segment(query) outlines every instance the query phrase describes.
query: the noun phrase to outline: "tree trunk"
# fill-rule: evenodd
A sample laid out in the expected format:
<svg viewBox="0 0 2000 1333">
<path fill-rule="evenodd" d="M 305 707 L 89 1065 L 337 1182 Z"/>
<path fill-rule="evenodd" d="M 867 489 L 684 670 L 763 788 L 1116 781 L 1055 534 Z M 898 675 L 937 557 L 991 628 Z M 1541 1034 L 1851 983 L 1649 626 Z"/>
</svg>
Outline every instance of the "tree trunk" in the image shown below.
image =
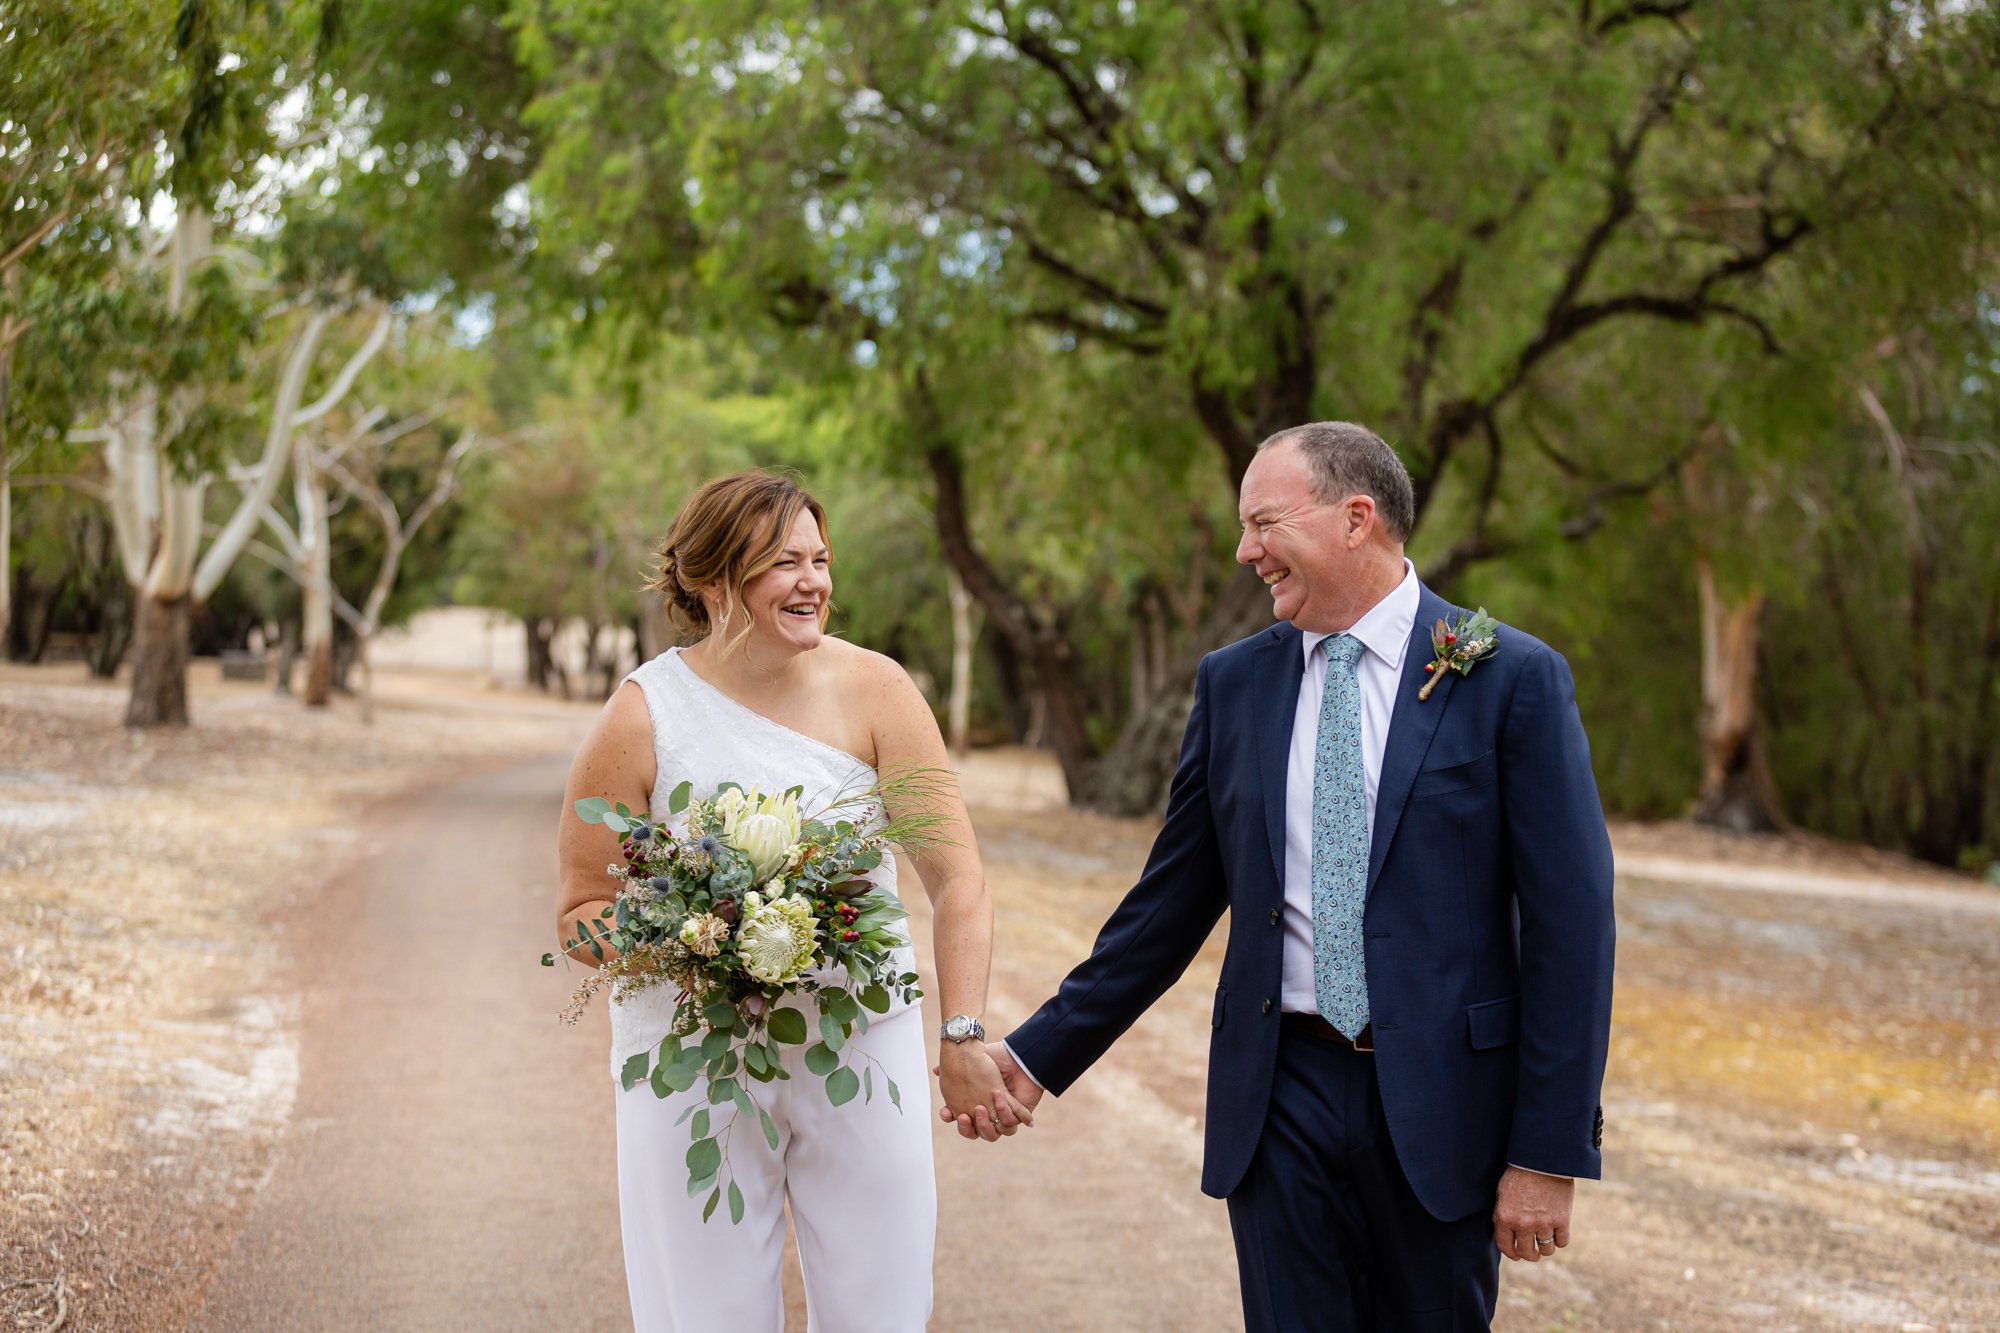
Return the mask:
<svg viewBox="0 0 2000 1333">
<path fill-rule="evenodd" d="M 0 644 L 5 644 L 11 615 L 12 441 L 9 425 L 11 418 L 11 375 L 12 349 L 19 335 L 10 313 L 0 317 Z M 10 312 L 19 294 L 19 268 L 10 267 L 1 280 Z"/>
<path fill-rule="evenodd" d="M 357 635 L 354 644 L 353 663 L 360 671 L 361 685 L 359 694 L 360 706 L 360 719 L 365 724 L 371 724 L 374 719 L 374 685 L 372 665 L 369 656 L 370 638 L 365 635 Z"/>
<path fill-rule="evenodd" d="M 330 510 L 325 477 L 314 454 L 312 435 L 302 432 L 294 439 L 292 460 L 295 502 L 298 515 L 297 536 L 303 548 L 302 570 L 306 576 L 303 586 L 302 642 L 307 665 L 302 700 L 307 707 L 322 708 L 329 706 L 334 679 L 334 592 L 331 573 Z"/>
<path fill-rule="evenodd" d="M 97 625 L 91 637 L 87 653 L 89 672 L 94 679 L 114 680 L 119 663 L 123 660 L 132 636 L 131 605 L 127 587 L 119 577 L 107 581 L 99 604 Z"/>
<path fill-rule="evenodd" d="M 989 619 L 984 625 L 980 637 L 988 652 L 1008 734 L 1014 744 L 1024 744 L 1029 731 L 1031 710 L 1030 691 L 1018 658 L 1009 640 L 995 629 Z"/>
<path fill-rule="evenodd" d="M 0 644 L 5 644 L 12 613 L 11 596 L 11 543 L 12 513 L 11 466 L 4 423 L 6 410 L 5 377 L 5 364 L 0 362 Z"/>
<path fill-rule="evenodd" d="M 192 606 L 188 596 L 165 599 L 142 593 L 136 603 L 132 685 L 125 722 L 127 727 L 186 726 L 189 720 L 186 685 Z"/>
<path fill-rule="evenodd" d="M 1033 672 L 1047 737 L 1061 766 L 1073 800 L 1093 790 L 1092 778 L 1098 752 L 1089 730 L 1089 697 L 1079 657 L 1061 626 L 1031 609 L 979 552 L 972 536 L 958 459 L 948 443 L 933 443 L 927 455 L 936 485 L 936 525 L 942 548 L 953 570 Z"/>
<path fill-rule="evenodd" d="M 1241 568 L 1218 598 L 1205 621 L 1194 631 L 1189 648 L 1154 674 L 1153 694 L 1139 702 L 1101 763 L 1097 783 L 1089 797 L 1089 807 L 1103 813 L 1130 816 L 1156 814 L 1164 808 L 1193 700 L 1194 677 L 1201 658 L 1214 646 L 1234 642 L 1270 625 L 1269 596 L 1253 572 Z"/>
<path fill-rule="evenodd" d="M 304 686 L 301 697 L 307 707 L 326 707 L 330 703 L 334 674 L 333 645 L 330 639 L 323 639 L 308 646 L 305 652 L 306 666 Z"/>
<path fill-rule="evenodd" d="M 543 621 L 541 617 L 522 616 L 525 634 L 526 670 L 529 684 L 533 689 L 545 693 L 549 692 L 549 661 L 547 641 L 543 634 Z"/>
<path fill-rule="evenodd" d="M 292 693 L 291 679 L 298 655 L 298 638 L 293 622 L 284 619 L 280 624 L 278 641 L 272 650 L 275 666 L 273 691 L 275 695 L 289 697 Z"/>
<path fill-rule="evenodd" d="M 947 742 L 952 754 L 964 754 L 968 747 L 969 717 L 972 687 L 973 654 L 979 627 L 973 598 L 956 574 L 947 570 L 952 615 L 953 645 L 950 692 L 947 710 Z"/>
<path fill-rule="evenodd" d="M 1759 587 L 1730 599 L 1718 591 L 1711 563 L 1705 557 L 1697 560 L 1702 638 L 1702 693 L 1701 733 L 1704 769 L 1700 794 L 1693 815 L 1697 821 L 1739 833 L 1772 831 L 1783 826 L 1774 788 L 1756 732 L 1756 677 L 1759 623 L 1765 594 Z"/>
<path fill-rule="evenodd" d="M 664 610 L 664 595 L 654 591 L 645 591 L 640 598 L 640 607 L 634 623 L 639 660 L 642 664 L 651 661 L 669 646 Z"/>
</svg>

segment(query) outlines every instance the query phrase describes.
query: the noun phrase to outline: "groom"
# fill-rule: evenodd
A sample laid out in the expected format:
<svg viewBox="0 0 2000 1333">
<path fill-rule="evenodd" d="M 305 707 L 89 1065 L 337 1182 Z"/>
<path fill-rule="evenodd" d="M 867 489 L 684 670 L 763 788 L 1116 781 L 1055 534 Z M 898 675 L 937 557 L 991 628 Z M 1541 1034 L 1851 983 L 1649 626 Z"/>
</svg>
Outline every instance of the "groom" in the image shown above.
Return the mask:
<svg viewBox="0 0 2000 1333">
<path fill-rule="evenodd" d="M 1356 424 L 1317 423 L 1282 432 L 1261 445 L 1242 482 L 1238 557 L 1267 583 L 1280 624 L 1204 659 L 1164 822 L 1141 878 L 1106 923 L 1090 956 L 996 1054 L 1022 1102 L 1067 1089 L 1183 972 L 1225 909 L 1232 923 L 1213 1008 L 1203 1191 L 1227 1199 L 1249 1330 L 1485 1328 L 1495 1308 L 1499 1255 L 1533 1262 L 1568 1244 L 1574 1177 L 1598 1178 L 1613 961 L 1612 860 L 1568 670 L 1557 652 L 1503 624 L 1495 651 L 1461 674 L 1433 663 L 1432 625 L 1463 614 L 1420 583 L 1402 551 L 1415 517 L 1410 478 L 1390 446 Z"/>
</svg>

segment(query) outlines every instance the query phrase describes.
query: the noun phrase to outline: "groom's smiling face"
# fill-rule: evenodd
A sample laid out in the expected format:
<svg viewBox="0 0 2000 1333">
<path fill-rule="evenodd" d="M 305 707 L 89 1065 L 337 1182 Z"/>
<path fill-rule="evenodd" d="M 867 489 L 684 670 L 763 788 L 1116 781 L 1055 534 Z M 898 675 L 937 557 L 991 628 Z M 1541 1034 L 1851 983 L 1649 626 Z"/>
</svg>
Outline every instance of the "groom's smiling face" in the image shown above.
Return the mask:
<svg viewBox="0 0 2000 1333">
<path fill-rule="evenodd" d="M 1258 452 L 1245 472 L 1239 506 L 1242 534 L 1236 553 L 1238 562 L 1252 567 L 1270 590 L 1274 615 L 1311 632 L 1336 632 L 1352 624 L 1361 533 L 1355 527 L 1349 501 L 1327 504 L 1316 495 L 1308 462 L 1296 446 L 1285 442 Z"/>
</svg>

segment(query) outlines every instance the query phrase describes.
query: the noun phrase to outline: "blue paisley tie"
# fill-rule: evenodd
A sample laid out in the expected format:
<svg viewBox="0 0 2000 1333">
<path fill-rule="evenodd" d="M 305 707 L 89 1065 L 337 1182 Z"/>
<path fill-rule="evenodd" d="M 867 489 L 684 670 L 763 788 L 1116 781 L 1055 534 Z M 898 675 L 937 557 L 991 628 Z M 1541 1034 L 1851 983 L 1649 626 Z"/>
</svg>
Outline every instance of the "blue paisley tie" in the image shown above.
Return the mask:
<svg viewBox="0 0 2000 1333">
<path fill-rule="evenodd" d="M 1351 635 L 1339 634 L 1323 641 L 1327 666 L 1314 763 L 1311 873 L 1315 987 L 1318 1011 L 1348 1038 L 1354 1038 L 1369 1021 L 1362 929 L 1370 841 L 1361 740 L 1361 704 L 1357 672 L 1364 645 Z"/>
</svg>

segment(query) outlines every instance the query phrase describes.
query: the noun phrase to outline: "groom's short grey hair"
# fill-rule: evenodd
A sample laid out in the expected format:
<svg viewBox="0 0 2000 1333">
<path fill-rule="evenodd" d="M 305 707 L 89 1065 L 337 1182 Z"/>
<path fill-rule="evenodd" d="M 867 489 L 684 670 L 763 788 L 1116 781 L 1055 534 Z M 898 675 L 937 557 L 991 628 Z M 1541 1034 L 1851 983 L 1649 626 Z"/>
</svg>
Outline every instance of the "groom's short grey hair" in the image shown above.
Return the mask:
<svg viewBox="0 0 2000 1333">
<path fill-rule="evenodd" d="M 1390 536 L 1399 543 L 1407 543 L 1415 522 L 1414 492 L 1409 473 L 1391 446 L 1369 429 L 1351 422 L 1316 422 L 1277 432 L 1258 445 L 1259 452 L 1287 442 L 1295 443 L 1308 462 L 1317 499 L 1331 505 L 1352 495 L 1364 494 L 1372 498 Z"/>
</svg>

